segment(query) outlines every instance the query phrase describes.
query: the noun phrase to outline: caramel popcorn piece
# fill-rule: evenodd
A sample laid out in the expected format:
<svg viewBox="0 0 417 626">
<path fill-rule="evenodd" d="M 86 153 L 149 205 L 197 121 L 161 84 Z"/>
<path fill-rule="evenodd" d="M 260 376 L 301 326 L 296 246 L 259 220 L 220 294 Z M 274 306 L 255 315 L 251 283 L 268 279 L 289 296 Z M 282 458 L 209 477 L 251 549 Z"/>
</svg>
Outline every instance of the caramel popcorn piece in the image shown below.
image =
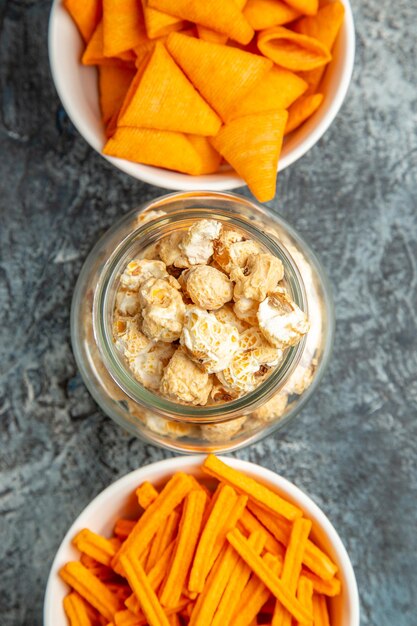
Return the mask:
<svg viewBox="0 0 417 626">
<path fill-rule="evenodd" d="M 141 332 L 140 327 L 140 321 L 138 317 L 128 318 L 124 318 L 116 317 L 114 324 L 114 330 L 117 348 L 121 351 L 128 360 L 136 358 L 139 355 L 146 352 L 152 347 L 153 343 L 150 339 Z"/>
<path fill-rule="evenodd" d="M 226 271 L 228 271 L 228 265 L 230 262 L 229 247 L 233 244 L 244 240 L 243 236 L 238 232 L 224 226 L 223 227 L 219 238 L 214 241 L 214 247 L 213 258 L 215 263 Z"/>
<path fill-rule="evenodd" d="M 257 315 L 260 329 L 267 340 L 273 345 L 279 348 L 284 349 L 297 344 L 301 339 L 309 330 L 309 323 L 307 317 L 303 311 L 290 299 L 286 290 L 282 288 L 276 288 L 259 306 Z"/>
<path fill-rule="evenodd" d="M 173 401 L 178 402 L 195 405 L 205 405 L 212 387 L 212 382 L 211 377 L 194 362 L 189 357 L 185 352 L 183 348 L 178 348 L 174 354 L 166 368 L 161 381 L 160 390 L 161 394 Z"/>
<path fill-rule="evenodd" d="M 258 254 L 262 252 L 260 245 L 253 240 L 239 240 L 231 243 L 227 242 L 222 243 L 220 239 L 220 243 L 215 244 L 216 251 L 214 255 L 214 259 L 220 266 L 223 270 L 230 274 L 234 268 L 243 268 L 246 264 L 248 257 L 253 254 Z"/>
<path fill-rule="evenodd" d="M 239 394 L 227 388 L 223 385 L 220 382 L 215 376 L 214 379 L 213 384 L 207 403 L 209 405 L 222 404 L 226 402 L 229 402 L 239 397 Z"/>
<path fill-rule="evenodd" d="M 240 336 L 239 343 L 239 349 L 243 351 L 246 350 L 250 350 L 254 355 L 260 365 L 266 365 L 270 367 L 273 367 L 280 363 L 283 357 L 283 353 L 282 350 L 271 345 L 265 338 L 259 328 L 251 327 L 243 332 Z"/>
<path fill-rule="evenodd" d="M 220 235 L 222 226 L 219 221 L 208 219 L 203 219 L 194 223 L 189 229 L 182 240 L 179 244 L 179 248 L 187 259 L 190 265 L 207 264 L 212 256 L 214 250 L 213 243 Z"/>
<path fill-rule="evenodd" d="M 155 415 L 147 414 L 144 419 L 145 423 L 150 430 L 160 435 L 167 435 L 173 438 L 178 438 L 196 435 L 196 427 L 191 424 L 182 423 L 171 420 Z"/>
<path fill-rule="evenodd" d="M 209 310 L 218 309 L 231 300 L 233 295 L 233 284 L 225 274 L 210 266 L 204 265 L 198 265 L 184 272 L 181 277 L 181 283 L 185 292 L 191 299 L 193 303 L 202 308 Z"/>
<path fill-rule="evenodd" d="M 256 389 L 257 383 L 255 374 L 259 371 L 260 365 L 254 354 L 251 351 L 243 352 L 239 350 L 233 357 L 228 367 L 217 373 L 218 379 L 226 388 L 239 393 L 240 396 Z"/>
<path fill-rule="evenodd" d="M 126 290 L 137 291 L 139 290 L 142 284 L 151 278 L 163 278 L 168 276 L 165 265 L 162 261 L 143 259 L 135 259 L 128 264 L 120 279 L 121 284 Z"/>
<path fill-rule="evenodd" d="M 233 310 L 236 316 L 242 321 L 246 323 L 251 326 L 258 326 L 258 320 L 257 315 L 259 306 L 259 302 L 255 300 L 250 299 L 242 297 L 233 305 Z"/>
<path fill-rule="evenodd" d="M 268 401 L 251 414 L 252 417 L 264 423 L 267 423 L 282 416 L 285 412 L 288 404 L 288 396 L 286 392 L 281 392 L 276 394 Z"/>
<path fill-rule="evenodd" d="M 185 312 L 185 305 L 182 299 L 180 292 L 166 280 L 162 279 L 150 279 L 142 285 L 139 294 L 140 303 L 143 308 L 142 313 L 143 320 L 142 325 L 142 331 L 146 336 L 155 341 L 171 342 L 176 341 L 180 337 L 183 325 Z"/>
<path fill-rule="evenodd" d="M 129 360 L 129 365 L 136 379 L 146 388 L 156 391 L 159 389 L 164 370 L 175 351 L 175 347 L 168 343 L 158 342 L 151 347 L 149 351 L 140 353 L 134 358 Z"/>
<path fill-rule="evenodd" d="M 185 319 L 180 341 L 182 345 L 186 347 L 189 356 L 209 373 L 214 373 L 219 372 L 228 366 L 235 352 L 239 346 L 239 335 L 236 327 L 219 322 L 213 314 L 195 306 L 189 306 L 186 312 Z"/>
<path fill-rule="evenodd" d="M 138 295 L 136 291 L 126 290 L 120 289 L 116 296 L 116 312 L 122 316 L 135 316 L 139 311 L 140 306 L 139 301 Z"/>
<path fill-rule="evenodd" d="M 234 295 L 234 299 L 237 300 L 242 297 L 260 302 L 264 300 L 269 292 L 275 288 L 284 276 L 284 270 L 282 262 L 277 258 L 270 254 L 252 254 L 247 257 L 246 264 L 242 267 L 235 267 L 230 274 L 230 278 L 235 282 Z"/>
<path fill-rule="evenodd" d="M 229 324 L 236 327 L 240 334 L 241 333 L 249 328 L 249 325 L 244 321 L 239 319 L 236 315 L 231 304 L 226 304 L 213 312 L 216 317 L 221 323 L 225 324 Z M 256 312 L 255 314 L 256 321 L 257 323 Z"/>
<path fill-rule="evenodd" d="M 228 441 L 239 432 L 246 421 L 247 417 L 245 416 L 226 421 L 214 424 L 203 424 L 200 426 L 203 439 L 211 442 Z"/>
<path fill-rule="evenodd" d="M 188 268 L 190 264 L 180 248 L 180 244 L 185 236 L 183 232 L 179 231 L 175 231 L 161 240 L 157 245 L 157 251 L 159 256 L 166 265 L 167 267 L 184 268 Z"/>
</svg>

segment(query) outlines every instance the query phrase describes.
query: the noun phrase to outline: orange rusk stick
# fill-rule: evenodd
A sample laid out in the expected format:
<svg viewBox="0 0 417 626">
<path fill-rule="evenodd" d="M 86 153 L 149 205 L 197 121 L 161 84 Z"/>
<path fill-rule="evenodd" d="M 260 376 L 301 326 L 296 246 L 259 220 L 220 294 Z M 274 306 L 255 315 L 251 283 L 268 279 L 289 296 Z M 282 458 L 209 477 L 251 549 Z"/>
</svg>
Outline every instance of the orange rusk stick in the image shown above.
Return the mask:
<svg viewBox="0 0 417 626">
<path fill-rule="evenodd" d="M 119 573 L 122 571 L 120 567 L 120 557 L 129 550 L 135 553 L 139 554 L 144 551 L 152 539 L 160 525 L 190 492 L 193 487 L 193 482 L 190 477 L 182 473 L 177 473 L 170 479 L 154 502 L 148 507 L 138 521 L 130 534 L 112 561 L 113 568 Z"/>
<path fill-rule="evenodd" d="M 143 568 L 146 569 L 146 567 L 149 555 L 152 547 L 152 543 L 151 542 L 141 554 L 140 553 L 139 560 Z"/>
<path fill-rule="evenodd" d="M 142 614 L 142 617 L 139 617 L 128 610 L 123 610 L 116 613 L 114 617 L 114 622 L 115 626 L 141 626 L 146 624 L 146 619 Z"/>
<path fill-rule="evenodd" d="M 297 593 L 297 598 L 304 607 L 309 611 L 313 612 L 313 586 L 312 581 L 305 576 L 301 575 L 298 582 Z"/>
<path fill-rule="evenodd" d="M 330 626 L 329 614 L 328 613 L 327 604 L 325 596 L 314 593 L 313 596 L 313 608 L 314 622 L 314 626 Z"/>
<path fill-rule="evenodd" d="M 89 617 L 87 609 L 83 599 L 75 592 L 72 592 L 64 598 L 63 604 L 65 613 L 69 621 L 70 626 L 92 626 L 92 623 Z"/>
<path fill-rule="evenodd" d="M 202 467 L 203 471 L 232 486 L 239 492 L 247 495 L 260 506 L 265 509 L 283 516 L 290 521 L 302 516 L 302 512 L 299 508 L 285 500 L 265 486 L 240 472 L 228 466 L 219 459 L 213 455 L 209 455 L 204 462 Z"/>
<path fill-rule="evenodd" d="M 167 547 L 175 537 L 177 532 L 180 516 L 177 511 L 173 511 L 168 517 L 163 525 L 158 530 L 154 537 L 146 564 L 146 571 L 149 571 L 156 563 L 162 555 Z"/>
<path fill-rule="evenodd" d="M 246 506 L 249 497 L 240 495 L 242 496 L 238 496 L 237 500 L 232 510 L 229 515 L 225 520 L 223 525 L 215 541 L 214 547 L 208 560 L 209 562 L 209 567 L 208 571 L 210 571 L 220 552 L 226 541 L 226 534 L 235 528 Z"/>
<path fill-rule="evenodd" d="M 312 625 L 312 616 L 300 603 L 282 582 L 281 580 L 271 574 L 271 571 L 265 563 L 248 544 L 242 534 L 237 529 L 227 534 L 227 539 L 239 554 L 244 561 L 250 566 L 252 570 L 271 592 L 291 614 L 294 618 L 303 624 Z"/>
<path fill-rule="evenodd" d="M 329 580 L 333 578 L 338 569 L 336 564 L 319 548 L 310 540 L 308 539 L 303 560 L 304 565 L 318 576 L 324 580 Z M 284 519 L 270 515 L 255 504 L 249 501 L 248 507 L 251 511 L 268 530 L 274 535 L 277 540 L 285 546 L 289 545 L 288 544 L 291 529 L 291 525 Z"/>
<path fill-rule="evenodd" d="M 151 586 L 143 568 L 130 551 L 120 555 L 120 563 L 124 571 L 130 585 L 138 600 L 142 610 L 150 626 L 169 626 L 169 621 L 154 591 Z"/>
<path fill-rule="evenodd" d="M 100 613 L 107 621 L 112 621 L 114 615 L 117 611 L 119 607 L 119 599 L 111 593 L 104 584 L 79 562 L 69 562 L 61 568 L 60 573 L 61 578 L 76 591 Z"/>
<path fill-rule="evenodd" d="M 136 490 L 136 495 L 138 499 L 139 505 L 145 510 L 155 501 L 159 494 L 155 487 L 148 481 L 143 482 Z"/>
<path fill-rule="evenodd" d="M 185 500 L 184 506 L 173 558 L 164 585 L 160 598 L 161 604 L 167 607 L 172 607 L 177 605 L 194 555 L 196 545 L 200 535 L 201 528 L 207 497 L 203 490 L 193 490 L 188 495 Z"/>
<path fill-rule="evenodd" d="M 136 523 L 134 520 L 124 519 L 121 518 L 116 521 L 113 532 L 116 536 L 123 540 L 126 539 L 132 530 Z"/>
<path fill-rule="evenodd" d="M 331 597 L 333 597 L 339 594 L 341 590 L 341 583 L 339 579 L 335 577 L 329 580 L 324 580 L 320 578 L 308 570 L 303 569 L 301 574 L 311 580 L 315 592 Z"/>
<path fill-rule="evenodd" d="M 239 556 L 232 546 L 228 544 L 223 549 L 215 565 L 208 576 L 205 586 L 196 603 L 191 617 L 189 626 L 205 626 L 212 623 L 212 620 L 219 604 L 224 591 L 234 571 L 239 560 Z"/>
<path fill-rule="evenodd" d="M 248 565 L 241 559 L 239 559 L 231 579 L 225 589 L 211 624 L 211 626 L 228 626 L 231 620 L 237 606 L 240 601 L 242 593 L 250 577 L 251 571 Z M 266 537 L 266 533 L 262 531 L 254 531 L 249 538 L 248 542 L 257 554 L 261 553 L 265 545 Z"/>
<path fill-rule="evenodd" d="M 79 551 L 88 555 L 103 565 L 107 566 L 111 566 L 111 561 L 117 551 L 113 544 L 107 539 L 87 529 L 83 529 L 73 538 L 73 543 Z"/>
<path fill-rule="evenodd" d="M 225 518 L 229 516 L 237 500 L 236 492 L 229 485 L 223 485 L 217 496 L 198 543 L 192 567 L 188 586 L 189 590 L 201 593 L 210 568 L 209 558 L 215 546 L 216 541 L 224 523 Z"/>
<path fill-rule="evenodd" d="M 253 575 L 247 584 L 239 600 L 239 607 L 234 613 L 231 622 L 231 626 L 250 626 L 265 603 L 271 595 L 269 590 L 257 576 Z M 274 556 L 268 553 L 263 557 L 263 561 L 276 576 L 280 575 L 282 567 L 282 558 Z"/>
<path fill-rule="evenodd" d="M 312 525 L 311 521 L 303 518 L 294 521 L 286 553 L 285 554 L 282 574 L 281 579 L 282 583 L 286 585 L 289 592 L 295 595 L 298 585 L 298 581 L 301 571 L 304 552 L 308 538 Z M 274 610 L 272 622 L 272 626 L 291 626 L 292 618 L 290 613 L 285 609 L 281 603 L 277 601 Z"/>
<path fill-rule="evenodd" d="M 245 509 L 242 514 L 239 521 L 247 533 L 251 534 L 256 531 L 265 533 L 266 537 L 265 550 L 274 554 L 284 556 L 284 550 L 282 544 L 276 540 L 274 536 L 265 528 L 251 512 Z"/>
</svg>

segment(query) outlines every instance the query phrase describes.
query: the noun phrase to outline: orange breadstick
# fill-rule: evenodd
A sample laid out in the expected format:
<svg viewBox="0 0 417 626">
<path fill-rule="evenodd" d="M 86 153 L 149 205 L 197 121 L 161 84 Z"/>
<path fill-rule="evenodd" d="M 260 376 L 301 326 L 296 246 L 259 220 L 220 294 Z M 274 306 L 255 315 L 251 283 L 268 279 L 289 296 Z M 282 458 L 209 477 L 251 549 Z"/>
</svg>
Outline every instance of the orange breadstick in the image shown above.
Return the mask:
<svg viewBox="0 0 417 626">
<path fill-rule="evenodd" d="M 119 572 L 122 571 L 119 565 L 120 556 L 130 550 L 134 553 L 139 554 L 144 551 L 151 541 L 160 525 L 187 495 L 191 490 L 193 486 L 193 482 L 190 477 L 183 473 L 176 473 L 168 482 L 154 502 L 145 511 L 136 524 L 129 536 L 123 544 L 113 560 L 112 564 L 114 569 Z"/>
<path fill-rule="evenodd" d="M 116 536 L 123 540 L 125 540 L 128 536 L 132 530 L 136 523 L 134 520 L 120 518 L 116 522 L 114 527 L 113 532 Z"/>
<path fill-rule="evenodd" d="M 285 136 L 297 128 L 312 115 L 320 106 L 323 100 L 323 94 L 317 93 L 314 94 L 303 96 L 291 105 L 288 110 L 288 118 L 285 129 Z"/>
<path fill-rule="evenodd" d="M 237 500 L 236 492 L 229 486 L 223 485 L 217 497 L 203 530 L 197 546 L 190 574 L 188 587 L 190 591 L 194 591 L 199 593 L 203 590 L 206 578 L 209 572 L 210 565 L 209 560 L 224 521 L 230 514 Z"/>
<path fill-rule="evenodd" d="M 228 626 L 232 618 L 236 608 L 240 601 L 242 593 L 250 577 L 251 571 L 248 565 L 241 559 L 239 559 L 231 579 L 225 589 L 211 624 L 211 626 Z M 265 545 L 266 535 L 265 531 L 254 531 L 248 539 L 248 543 L 254 550 L 257 554 L 261 553 Z"/>
<path fill-rule="evenodd" d="M 117 551 L 110 541 L 88 529 L 83 529 L 73 538 L 73 543 L 79 551 L 88 555 L 93 558 L 98 562 L 106 566 L 110 566 L 112 558 L 113 558 Z"/>
<path fill-rule="evenodd" d="M 269 590 L 257 576 L 253 575 L 244 589 L 239 602 L 239 607 L 235 611 L 231 621 L 231 626 L 250 626 L 265 603 L 271 595 Z M 267 553 L 262 560 L 272 573 L 271 575 L 279 576 L 282 568 L 282 560 Z"/>
<path fill-rule="evenodd" d="M 257 54 L 253 54 L 239 49 L 185 36 L 180 33 L 173 33 L 168 36 L 166 45 L 170 53 L 195 87 L 201 93 L 203 97 L 225 121 L 228 117 L 229 113 L 234 107 L 236 101 L 240 101 L 254 86 L 257 82 L 263 78 L 272 67 L 272 62 Z"/>
<path fill-rule="evenodd" d="M 89 41 L 97 25 L 101 18 L 101 4 L 100 0 L 64 0 L 63 4 L 76 24 L 85 42 Z"/>
<path fill-rule="evenodd" d="M 329 617 L 326 600 L 325 596 L 316 594 L 313 595 L 313 608 L 314 622 L 314 626 L 330 626 L 330 622 Z"/>
<path fill-rule="evenodd" d="M 235 528 L 245 508 L 248 501 L 248 497 L 243 495 L 239 495 L 229 515 L 221 527 L 220 531 L 217 536 L 212 552 L 209 558 L 209 570 L 210 570 L 218 556 L 226 541 L 226 534 Z"/>
<path fill-rule="evenodd" d="M 312 582 L 314 591 L 320 594 L 332 597 L 339 595 L 341 590 L 341 583 L 338 578 L 334 577 L 329 580 L 324 580 L 314 574 L 309 570 L 303 569 L 302 575 L 308 578 Z"/>
<path fill-rule="evenodd" d="M 297 598 L 304 607 L 309 611 L 313 612 L 313 586 L 312 581 L 305 577 L 306 576 L 301 575 L 298 582 L 297 593 Z"/>
<path fill-rule="evenodd" d="M 289 5 L 301 13 L 307 15 L 315 15 L 318 10 L 318 0 L 286 0 L 287 4 Z"/>
<path fill-rule="evenodd" d="M 139 504 L 143 509 L 147 509 L 155 500 L 158 497 L 159 493 L 155 488 L 149 481 L 146 481 L 140 485 L 136 490 L 136 495 L 138 499 Z"/>
<path fill-rule="evenodd" d="M 180 515 L 177 511 L 173 511 L 168 517 L 163 525 L 158 530 L 153 540 L 146 564 L 146 571 L 151 570 L 174 539 L 177 533 Z"/>
<path fill-rule="evenodd" d="M 142 617 L 139 617 L 132 613 L 128 610 L 123 610 L 117 612 L 114 617 L 114 622 L 115 626 L 142 626 L 146 624 L 146 619 L 142 614 Z"/>
<path fill-rule="evenodd" d="M 119 599 L 111 593 L 104 584 L 79 562 L 69 562 L 61 568 L 60 573 L 61 578 L 76 591 L 100 613 L 103 617 L 109 621 L 113 620 L 113 615 L 117 612 L 119 605 Z"/>
<path fill-rule="evenodd" d="M 236 529 L 227 535 L 227 539 L 239 554 L 244 561 L 249 565 L 254 573 L 290 613 L 297 620 L 303 624 L 312 625 L 312 615 L 303 607 L 292 593 L 288 591 L 287 587 L 283 584 L 281 580 L 271 575 L 271 571 L 264 562 L 248 544 L 240 532 Z"/>
<path fill-rule="evenodd" d="M 279 26 L 261 31 L 258 36 L 258 48 L 264 55 L 272 60 L 277 64 L 293 71 L 300 71 L 311 70 L 325 65 L 330 62 L 332 57 L 328 48 L 318 40 L 307 36 L 298 34 L 291 30 L 282 26 Z"/>
<path fill-rule="evenodd" d="M 186 22 L 166 13 L 157 10 L 149 7 L 148 0 L 142 0 L 142 5 L 146 30 L 147 34 L 150 39 L 154 39 L 166 35 L 171 32 L 181 30 L 185 27 Z"/>
<path fill-rule="evenodd" d="M 258 504 L 261 508 L 283 516 L 287 519 L 292 520 L 302 516 L 302 512 L 299 508 L 285 500 L 265 486 L 248 476 L 239 471 L 232 468 L 213 455 L 209 455 L 203 463 L 202 468 L 204 472 L 232 486 L 239 492 L 248 495 L 251 500 Z"/>
<path fill-rule="evenodd" d="M 247 44 L 252 38 L 255 33 L 245 18 L 234 0 L 212 0 L 209 2 L 202 2 L 199 0 L 149 0 L 149 6 L 159 10 L 206 27 L 229 37 L 242 44 Z"/>
<path fill-rule="evenodd" d="M 90 556 L 84 553 L 82 553 L 80 558 L 80 562 L 95 576 L 103 582 L 113 581 L 116 575 L 112 569 L 103 565 Z"/>
<path fill-rule="evenodd" d="M 161 604 L 167 607 L 173 607 L 178 604 L 194 554 L 196 545 L 200 535 L 202 521 L 207 498 L 206 494 L 201 490 L 190 491 L 185 501 L 175 549 L 173 557 L 160 597 Z"/>
<path fill-rule="evenodd" d="M 298 586 L 298 582 L 301 571 L 304 554 L 309 534 L 313 523 L 309 520 L 301 518 L 294 521 L 284 560 L 281 581 L 286 585 L 289 592 L 295 594 Z M 281 603 L 277 601 L 275 607 L 272 620 L 272 626 L 291 626 L 292 618 L 290 613 L 285 609 Z"/>
<path fill-rule="evenodd" d="M 284 550 L 282 546 L 274 537 L 257 519 L 250 511 L 244 510 L 239 520 L 245 530 L 249 533 L 259 532 L 263 532 L 266 536 L 265 549 L 269 552 L 273 554 L 283 556 Z"/>
<path fill-rule="evenodd" d="M 243 13 L 246 18 L 254 30 L 261 30 L 275 26 L 286 24 L 293 21 L 300 16 L 300 12 L 295 9 L 285 2 L 278 0 L 248 0 L 244 8 Z"/>
<path fill-rule="evenodd" d="M 64 599 L 63 604 L 64 610 L 69 622 L 70 626 L 92 626 L 92 624 L 84 600 L 75 592 L 70 592 Z"/>
<path fill-rule="evenodd" d="M 139 562 L 133 555 L 131 551 L 120 555 L 120 563 L 124 571 L 130 585 L 138 600 L 142 610 L 150 626 L 169 626 L 169 621 L 161 606 L 155 593 L 151 586 L 147 577 L 142 567 Z"/>
<path fill-rule="evenodd" d="M 329 580 L 333 578 L 338 569 L 335 563 L 319 548 L 310 540 L 308 540 L 304 556 L 303 563 L 307 567 L 318 576 L 324 580 Z M 252 502 L 248 502 L 248 507 L 251 511 L 259 520 L 274 536 L 277 540 L 285 546 L 289 545 L 288 544 L 291 528 L 289 524 L 286 520 L 279 517 L 274 517 Z"/>
</svg>

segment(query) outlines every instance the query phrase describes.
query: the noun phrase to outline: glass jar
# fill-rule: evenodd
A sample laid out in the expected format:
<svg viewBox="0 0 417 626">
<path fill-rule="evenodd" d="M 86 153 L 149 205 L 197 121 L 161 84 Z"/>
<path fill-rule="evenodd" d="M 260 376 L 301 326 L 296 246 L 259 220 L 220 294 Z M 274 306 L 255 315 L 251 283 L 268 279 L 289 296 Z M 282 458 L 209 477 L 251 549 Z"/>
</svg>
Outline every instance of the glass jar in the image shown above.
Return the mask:
<svg viewBox="0 0 417 626">
<path fill-rule="evenodd" d="M 319 261 L 302 238 L 279 216 L 251 200 L 234 194 L 203 192 L 186 192 L 166 195 L 129 212 L 102 237 L 90 253 L 82 269 L 74 293 L 71 316 L 71 330 L 74 354 L 83 379 L 90 392 L 105 413 L 130 432 L 150 442 L 178 452 L 187 453 L 214 451 L 231 451 L 250 444 L 282 427 L 300 411 L 319 383 L 330 356 L 334 330 L 333 304 L 329 285 Z M 254 239 L 280 259 L 284 266 L 286 287 L 291 297 L 310 319 L 310 330 L 300 343 L 288 349 L 282 362 L 255 390 L 235 400 L 203 407 L 175 403 L 143 387 L 133 376 L 115 345 L 112 324 L 115 299 L 121 275 L 128 262 L 166 235 L 190 226 L 195 219 L 212 218 L 244 232 L 248 238 Z"/>
</svg>

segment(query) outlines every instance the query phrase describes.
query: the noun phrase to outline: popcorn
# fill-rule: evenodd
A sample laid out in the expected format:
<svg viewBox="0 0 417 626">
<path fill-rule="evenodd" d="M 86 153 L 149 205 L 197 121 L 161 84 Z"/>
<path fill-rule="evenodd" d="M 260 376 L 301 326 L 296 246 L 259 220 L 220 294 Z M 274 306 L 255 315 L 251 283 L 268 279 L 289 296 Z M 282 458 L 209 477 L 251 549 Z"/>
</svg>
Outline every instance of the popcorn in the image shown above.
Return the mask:
<svg viewBox="0 0 417 626">
<path fill-rule="evenodd" d="M 180 231 L 175 231 L 161 240 L 157 245 L 157 251 L 159 256 L 166 265 L 168 267 L 173 266 L 177 268 L 188 268 L 190 264 L 180 248 L 179 245 L 182 241 L 184 237 L 184 233 Z"/>
<path fill-rule="evenodd" d="M 270 254 L 250 254 L 247 258 L 244 267 L 235 267 L 230 274 L 230 278 L 236 282 L 234 290 L 234 299 L 237 300 L 242 297 L 260 302 L 264 300 L 269 292 L 277 286 L 284 276 L 284 270 L 282 262 L 277 258 Z"/>
<path fill-rule="evenodd" d="M 182 348 L 178 348 L 174 354 L 165 370 L 164 374 L 161 381 L 160 392 L 166 397 L 176 402 L 180 402 L 195 405 L 205 405 L 212 387 L 212 380 L 208 373 L 200 368 L 196 363 L 192 361 Z"/>
<path fill-rule="evenodd" d="M 218 309 L 231 300 L 233 295 L 233 284 L 225 274 L 212 267 L 204 265 L 198 265 L 184 272 L 181 277 L 181 283 L 184 290 L 191 299 L 193 303 L 204 309 L 212 310 Z"/>
<path fill-rule="evenodd" d="M 273 346 L 266 340 L 259 328 L 252 327 L 241 333 L 239 341 L 239 350 L 250 350 L 254 355 L 260 365 L 266 365 L 270 367 L 273 367 L 279 364 L 283 357 L 283 351 Z"/>
<path fill-rule="evenodd" d="M 120 279 L 121 284 L 125 289 L 133 291 L 138 291 L 143 283 L 151 278 L 163 278 L 168 276 L 165 265 L 162 261 L 143 259 L 135 259 L 128 264 Z"/>
<path fill-rule="evenodd" d="M 198 363 L 209 373 L 214 373 L 219 372 L 228 366 L 235 352 L 239 346 L 239 335 L 236 327 L 219 322 L 213 314 L 195 306 L 189 306 L 186 313 L 184 325 L 181 336 L 180 343 L 186 347 L 191 359 Z"/>
<path fill-rule="evenodd" d="M 211 390 L 207 404 L 209 405 L 213 405 L 221 403 L 229 402 L 239 397 L 239 394 L 229 389 L 222 385 L 218 379 L 214 378 L 213 386 Z"/>
<path fill-rule="evenodd" d="M 158 342 L 151 347 L 149 351 L 138 354 L 135 358 L 129 359 L 129 365 L 135 377 L 144 387 L 156 391 L 159 389 L 164 370 L 175 351 L 175 347 L 168 343 Z"/>
<path fill-rule="evenodd" d="M 239 393 L 239 395 L 253 391 L 257 385 L 255 374 L 259 371 L 260 365 L 255 355 L 250 351 L 247 352 L 239 351 L 233 357 L 228 367 L 217 373 L 218 379 L 226 388 Z"/>
<path fill-rule="evenodd" d="M 220 237 L 219 243 L 215 243 L 215 249 L 214 260 L 221 266 L 223 270 L 230 274 L 231 271 L 236 268 L 243 268 L 245 265 L 249 256 L 253 254 L 258 254 L 262 252 L 262 250 L 259 244 L 252 240 L 238 240 L 230 243 L 226 239 L 222 241 Z"/>
<path fill-rule="evenodd" d="M 171 342 L 176 341 L 180 337 L 184 321 L 185 309 L 185 305 L 178 290 L 170 284 L 167 280 L 159 279 L 150 279 L 142 285 L 139 294 L 140 303 L 143 308 L 142 311 L 143 320 L 142 325 L 142 331 L 146 336 L 155 341 Z"/>
<path fill-rule="evenodd" d="M 214 241 L 214 246 L 213 259 L 218 265 L 226 271 L 230 271 L 228 265 L 230 261 L 229 249 L 232 244 L 243 241 L 243 236 L 238 232 L 227 227 L 223 226 L 222 231 L 218 239 Z"/>
<path fill-rule="evenodd" d="M 218 309 L 212 312 L 219 321 L 224 324 L 229 324 L 236 327 L 240 334 L 250 326 L 247 323 L 237 317 L 231 305 L 227 304 Z"/>
<path fill-rule="evenodd" d="M 166 212 L 161 210 L 145 210 L 137 216 L 136 221 L 136 226 L 138 227 L 143 225 L 153 220 L 166 215 Z"/>
<path fill-rule="evenodd" d="M 139 301 L 138 295 L 136 291 L 124 290 L 119 290 L 116 296 L 116 309 L 117 313 L 123 316 L 132 316 L 136 315 L 139 311 L 140 306 Z"/>
<path fill-rule="evenodd" d="M 145 422 L 147 426 L 151 431 L 161 435 L 168 435 L 171 437 L 175 438 L 196 436 L 196 426 L 192 424 L 181 423 L 154 415 L 149 414 L 145 416 Z"/>
<path fill-rule="evenodd" d="M 224 422 L 213 424 L 207 424 L 201 425 L 201 432 L 204 439 L 211 442 L 228 441 L 239 432 L 246 421 L 248 417 L 244 416 Z"/>
<path fill-rule="evenodd" d="M 304 334 L 308 333 L 309 327 L 309 323 L 306 315 L 289 297 L 285 289 L 281 288 L 276 288 L 259 306 L 257 315 L 260 329 L 267 340 L 273 345 L 279 348 L 284 349 L 294 345 L 298 343 Z"/>
<path fill-rule="evenodd" d="M 141 332 L 140 327 L 140 321 L 138 317 L 128 318 L 124 318 L 116 317 L 114 324 L 114 332 L 116 339 L 116 346 L 123 354 L 128 359 L 134 359 L 139 355 L 148 351 L 152 347 L 153 343 L 150 339 Z"/>
<path fill-rule="evenodd" d="M 258 320 L 257 315 L 259 306 L 259 302 L 254 300 L 242 297 L 233 305 L 233 310 L 236 316 L 241 320 L 252 326 L 258 326 Z"/>
<path fill-rule="evenodd" d="M 288 404 L 288 396 L 286 392 L 281 392 L 276 394 L 267 402 L 252 413 L 251 417 L 255 418 L 264 423 L 269 422 L 277 418 L 282 416 L 285 412 Z"/>
<path fill-rule="evenodd" d="M 207 264 L 212 256 L 214 250 L 213 245 L 213 241 L 219 238 L 222 226 L 219 221 L 207 219 L 203 219 L 194 223 L 190 228 L 182 240 L 179 244 L 179 248 L 185 256 L 190 265 Z"/>
</svg>

